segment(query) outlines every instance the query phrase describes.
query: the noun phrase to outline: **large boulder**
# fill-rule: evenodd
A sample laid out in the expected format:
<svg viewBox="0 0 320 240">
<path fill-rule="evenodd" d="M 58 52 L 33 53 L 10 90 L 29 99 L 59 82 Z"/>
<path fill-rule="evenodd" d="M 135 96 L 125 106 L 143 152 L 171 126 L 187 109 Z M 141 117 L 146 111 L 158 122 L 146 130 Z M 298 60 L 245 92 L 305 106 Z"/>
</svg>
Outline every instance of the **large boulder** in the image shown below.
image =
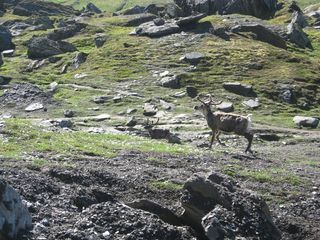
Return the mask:
<svg viewBox="0 0 320 240">
<path fill-rule="evenodd" d="M 73 15 L 77 13 L 71 6 L 63 5 L 47 1 L 35 0 L 23 0 L 16 5 L 13 10 L 13 14 L 22 16 L 41 15 L 45 16 L 52 15 L 64 15 L 68 16 Z"/>
<path fill-rule="evenodd" d="M 46 36 L 49 38 L 49 39 L 57 41 L 57 40 L 61 40 L 69 38 L 74 36 L 88 25 L 81 23 L 74 23 L 74 24 L 59 28 L 54 30 Z"/>
<path fill-rule="evenodd" d="M 77 50 L 73 45 L 67 42 L 61 41 L 55 41 L 45 37 L 35 37 L 30 40 L 27 45 L 28 49 L 27 53 L 29 58 L 46 58 L 51 56 L 60 54 L 68 52 L 73 52 Z"/>
<path fill-rule="evenodd" d="M 1 25 L 0 26 L 0 52 L 7 50 L 14 49 L 15 47 L 15 46 L 12 42 L 12 36 L 9 30 L 5 27 Z"/>
<path fill-rule="evenodd" d="M 154 38 L 160 37 L 172 34 L 177 33 L 181 31 L 180 27 L 175 23 L 173 22 L 168 22 L 163 25 L 159 26 L 158 26 L 153 22 L 149 22 L 142 24 L 137 28 L 136 28 L 135 32 L 137 35 L 146 36 Z"/>
<path fill-rule="evenodd" d="M 0 180 L 0 239 L 17 238 L 18 234 L 24 231 L 29 230 L 32 226 L 32 221 L 31 216 L 27 209 L 22 202 L 21 198 L 17 192 L 3 180 Z"/>
<path fill-rule="evenodd" d="M 207 177 L 199 176 L 194 176 L 185 183 L 184 188 L 184 192 L 181 201 L 184 211 L 181 218 L 189 224 L 200 230 L 202 229 L 209 240 L 230 239 L 264 239 L 277 240 L 282 238 L 280 232 L 274 223 L 267 205 L 263 199 L 249 191 L 242 189 L 238 184 L 228 177 L 215 173 L 211 173 Z"/>
<path fill-rule="evenodd" d="M 319 124 L 319 118 L 311 117 L 297 116 L 296 115 L 293 119 L 294 122 L 297 126 L 302 127 L 317 128 Z"/>
<path fill-rule="evenodd" d="M 103 12 L 96 6 L 92 3 L 90 3 L 92 2 L 88 3 L 83 12 L 89 12 L 99 14 Z"/>
<path fill-rule="evenodd" d="M 286 43 L 286 41 L 279 35 L 268 28 L 258 23 L 250 23 L 246 24 L 243 24 L 237 25 L 231 28 L 231 32 L 238 33 L 249 32 L 254 34 L 254 39 L 270 44 L 276 47 L 285 49 L 287 48 Z"/>
<path fill-rule="evenodd" d="M 289 41 L 301 48 L 308 48 L 313 49 L 310 39 L 309 39 L 307 34 L 303 31 L 302 27 L 297 23 L 293 19 L 287 28 L 287 34 Z"/>
<path fill-rule="evenodd" d="M 213 14 L 217 13 L 222 14 L 228 14 L 237 13 L 247 15 L 251 15 L 260 18 L 267 19 L 273 16 L 277 8 L 277 0 L 173 0 L 183 11 L 184 15 L 190 15 L 194 12 L 198 12 L 208 14 Z"/>
<path fill-rule="evenodd" d="M 226 90 L 234 93 L 237 94 L 245 96 L 252 96 L 254 94 L 253 89 L 251 85 L 242 84 L 238 82 L 227 82 L 223 84 L 224 89 L 226 89 Z"/>
<path fill-rule="evenodd" d="M 151 14 L 145 13 L 147 14 L 142 14 L 134 15 L 134 17 L 128 19 L 128 20 L 125 24 L 125 26 L 139 26 L 141 24 L 152 21 L 153 20 L 156 18 L 157 18 L 157 16 L 153 14 Z"/>
</svg>

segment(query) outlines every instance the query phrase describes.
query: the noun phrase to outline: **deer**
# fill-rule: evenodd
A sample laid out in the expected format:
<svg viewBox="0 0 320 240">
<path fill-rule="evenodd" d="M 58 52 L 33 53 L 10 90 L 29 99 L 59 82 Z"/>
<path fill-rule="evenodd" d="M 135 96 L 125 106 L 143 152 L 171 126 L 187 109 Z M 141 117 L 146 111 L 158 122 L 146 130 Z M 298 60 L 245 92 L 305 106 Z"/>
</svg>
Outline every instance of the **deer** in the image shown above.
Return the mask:
<svg viewBox="0 0 320 240">
<path fill-rule="evenodd" d="M 194 107 L 195 110 L 199 110 L 204 116 L 210 129 L 212 130 L 212 136 L 209 149 L 211 149 L 215 138 L 221 145 L 224 144 L 220 141 L 219 136 L 222 132 L 231 132 L 237 134 L 235 135 L 244 136 L 248 140 L 248 144 L 245 152 L 249 152 L 252 153 L 251 147 L 253 139 L 253 134 L 251 128 L 252 124 L 251 113 L 247 116 L 242 116 L 237 114 L 227 113 L 216 111 L 212 111 L 211 108 L 212 104 L 214 106 L 218 105 L 222 103 L 222 101 L 216 102 L 213 99 L 212 95 L 206 95 L 209 97 L 209 101 L 204 101 L 199 95 L 196 99 L 202 104 Z"/>
</svg>

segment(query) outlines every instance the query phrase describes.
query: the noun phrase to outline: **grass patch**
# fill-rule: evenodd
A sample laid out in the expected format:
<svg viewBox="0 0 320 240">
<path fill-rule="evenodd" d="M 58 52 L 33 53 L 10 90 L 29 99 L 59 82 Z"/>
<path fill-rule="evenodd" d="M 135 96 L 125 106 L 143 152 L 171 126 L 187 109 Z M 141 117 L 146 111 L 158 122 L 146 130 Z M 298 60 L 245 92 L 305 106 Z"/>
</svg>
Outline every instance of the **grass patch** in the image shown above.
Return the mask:
<svg viewBox="0 0 320 240">
<path fill-rule="evenodd" d="M 27 154 L 36 153 L 44 153 L 49 155 L 56 154 L 62 154 L 66 156 L 87 156 L 114 157 L 122 151 L 136 151 L 158 153 L 164 153 L 178 155 L 190 154 L 193 151 L 191 147 L 183 145 L 172 145 L 164 142 L 152 140 L 145 138 L 126 135 L 106 134 L 92 134 L 84 132 L 71 131 L 69 132 L 56 132 L 48 131 L 40 127 L 33 125 L 30 121 L 18 119 L 11 119 L 6 121 L 3 133 L 7 141 L 0 142 L 1 153 L 2 157 L 21 157 Z"/>
<path fill-rule="evenodd" d="M 174 182 L 167 180 L 163 181 L 154 181 L 150 183 L 151 188 L 158 190 L 166 190 L 175 191 L 179 191 L 183 189 L 183 184 L 174 183 Z"/>
</svg>

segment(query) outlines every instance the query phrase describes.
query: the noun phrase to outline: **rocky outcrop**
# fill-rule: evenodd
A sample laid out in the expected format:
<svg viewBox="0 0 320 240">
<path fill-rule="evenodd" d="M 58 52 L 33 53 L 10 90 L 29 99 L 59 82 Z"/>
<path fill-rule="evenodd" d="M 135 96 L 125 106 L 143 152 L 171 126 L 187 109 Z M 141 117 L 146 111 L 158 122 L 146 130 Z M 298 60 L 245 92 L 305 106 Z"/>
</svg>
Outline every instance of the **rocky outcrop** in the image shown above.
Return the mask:
<svg viewBox="0 0 320 240">
<path fill-rule="evenodd" d="M 60 54 L 68 52 L 73 52 L 77 50 L 73 45 L 67 42 L 61 41 L 55 41 L 45 37 L 35 37 L 30 40 L 27 45 L 28 49 L 27 53 L 29 58 L 46 58 L 51 56 Z"/>
<path fill-rule="evenodd" d="M 198 12 L 208 14 L 217 14 L 215 13 L 224 14 L 228 14 L 237 13 L 241 14 L 250 15 L 260 18 L 267 19 L 274 15 L 277 8 L 277 0 L 173 0 L 183 11 L 184 15 L 190 15 L 194 12 Z"/>
<path fill-rule="evenodd" d="M 301 48 L 308 48 L 313 49 L 310 39 L 309 39 L 307 34 L 303 31 L 301 24 L 298 20 L 297 22 L 297 18 L 294 17 L 290 23 L 287 28 L 287 34 L 288 40 L 296 45 Z"/>
<path fill-rule="evenodd" d="M 92 3 L 90 3 L 92 2 L 88 3 L 83 12 L 87 13 L 89 12 L 99 14 L 103 12 L 96 6 Z"/>
<path fill-rule="evenodd" d="M 76 11 L 70 6 L 63 5 L 47 1 L 33 0 L 23 0 L 16 5 L 13 10 L 13 14 L 22 16 L 41 15 L 45 16 L 52 15 L 64 15 L 68 16 L 76 14 Z"/>
<path fill-rule="evenodd" d="M 18 193 L 10 186 L 3 180 L 0 180 L 0 239 L 17 238 L 18 234 L 24 231 L 28 230 L 32 227 L 32 223 L 31 216 L 26 208 L 23 204 L 21 199 Z"/>
<path fill-rule="evenodd" d="M 254 39 L 260 41 L 265 42 L 274 46 L 277 47 L 285 49 L 287 48 L 286 43 L 286 41 L 279 35 L 263 25 L 258 23 L 250 23 L 246 24 L 243 24 L 232 27 L 231 30 L 232 32 L 237 33 L 249 32 L 254 34 Z"/>
<path fill-rule="evenodd" d="M 147 22 L 137 27 L 133 33 L 142 36 L 147 36 L 149 37 L 156 38 L 176 33 L 180 32 L 185 27 L 193 23 L 197 23 L 200 19 L 204 18 L 207 15 L 201 14 L 196 14 L 198 15 L 194 15 L 187 17 L 178 18 L 166 21 L 162 24 L 161 25 L 157 24 L 158 23 L 154 21 L 150 22 Z"/>
<path fill-rule="evenodd" d="M 5 27 L 0 25 L 0 52 L 7 50 L 14 49 L 15 47 L 15 46 L 12 41 L 12 36 L 9 30 Z"/>
<path fill-rule="evenodd" d="M 184 186 L 184 193 L 181 200 L 182 206 L 185 209 L 181 218 L 190 225 L 195 227 L 199 231 L 203 231 L 205 236 L 210 240 L 227 239 L 249 239 L 253 238 L 275 240 L 281 239 L 281 233 L 275 225 L 273 221 L 267 205 L 264 200 L 253 193 L 240 188 L 237 183 L 225 176 L 216 173 L 212 173 L 206 177 L 196 176 L 187 181 Z"/>
<path fill-rule="evenodd" d="M 223 88 L 233 93 L 245 96 L 252 96 L 254 92 L 253 93 L 253 89 L 251 85 L 242 84 L 238 82 L 227 82 L 223 84 Z"/>
</svg>

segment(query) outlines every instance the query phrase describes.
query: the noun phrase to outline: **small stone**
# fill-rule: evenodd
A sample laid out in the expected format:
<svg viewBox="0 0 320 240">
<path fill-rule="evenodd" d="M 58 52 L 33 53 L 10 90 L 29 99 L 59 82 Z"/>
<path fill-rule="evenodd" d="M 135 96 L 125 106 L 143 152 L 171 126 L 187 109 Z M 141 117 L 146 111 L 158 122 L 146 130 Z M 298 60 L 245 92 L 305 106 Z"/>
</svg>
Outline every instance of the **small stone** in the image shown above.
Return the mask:
<svg viewBox="0 0 320 240">
<path fill-rule="evenodd" d="M 31 104 L 27 107 L 25 109 L 26 112 L 30 112 L 43 109 L 45 107 L 40 103 L 34 103 L 32 104 Z"/>
<path fill-rule="evenodd" d="M 68 118 L 72 118 L 74 116 L 74 112 L 71 110 L 64 110 L 64 116 Z"/>
<path fill-rule="evenodd" d="M 96 97 L 92 97 L 94 98 L 92 99 L 94 103 L 100 104 L 105 103 L 108 98 L 109 97 L 103 96 L 94 96 Z"/>
<path fill-rule="evenodd" d="M 130 127 L 134 127 L 137 123 L 136 119 L 134 118 L 136 117 L 133 117 L 129 118 L 129 119 L 126 124 L 126 126 Z"/>
<path fill-rule="evenodd" d="M 75 74 L 74 77 L 76 79 L 80 79 L 84 78 L 88 76 L 86 73 L 82 73 L 78 74 Z"/>
<path fill-rule="evenodd" d="M 122 97 L 120 96 L 115 96 L 113 99 L 114 104 L 115 103 L 118 103 L 122 101 Z"/>
<path fill-rule="evenodd" d="M 149 116 L 153 116 L 157 114 L 158 110 L 156 106 L 149 103 L 146 103 L 144 106 L 144 110 L 143 115 L 151 117 Z"/>
<path fill-rule="evenodd" d="M 127 109 L 126 113 L 128 114 L 132 114 L 138 111 L 136 110 L 138 109 Z"/>
<path fill-rule="evenodd" d="M 59 84 L 56 82 L 52 82 L 52 84 L 51 82 L 49 86 L 50 90 L 50 91 L 55 92 L 58 88 Z"/>
<path fill-rule="evenodd" d="M 250 99 L 246 101 L 245 100 L 242 104 L 247 107 L 254 109 L 259 107 L 260 105 L 259 101 L 256 97 L 256 99 Z"/>
<path fill-rule="evenodd" d="M 221 104 L 217 105 L 217 109 L 224 112 L 233 112 L 234 110 L 234 108 L 233 103 L 229 102 L 222 102 Z"/>
<path fill-rule="evenodd" d="M 13 49 L 9 50 L 6 50 L 2 52 L 3 57 L 13 57 L 13 56 L 15 52 L 15 50 Z"/>
</svg>

